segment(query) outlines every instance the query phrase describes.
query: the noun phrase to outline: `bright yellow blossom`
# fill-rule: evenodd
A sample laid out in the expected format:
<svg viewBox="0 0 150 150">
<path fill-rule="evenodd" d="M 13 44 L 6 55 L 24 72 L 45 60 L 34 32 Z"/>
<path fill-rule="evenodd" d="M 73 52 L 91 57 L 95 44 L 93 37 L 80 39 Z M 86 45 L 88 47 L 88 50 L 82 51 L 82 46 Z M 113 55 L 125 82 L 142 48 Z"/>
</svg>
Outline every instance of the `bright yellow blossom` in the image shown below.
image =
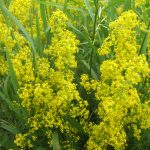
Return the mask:
<svg viewBox="0 0 150 150">
<path fill-rule="evenodd" d="M 135 28 L 139 25 L 139 21 L 137 16 L 134 12 L 129 10 L 129 11 L 123 13 L 118 19 L 114 21 L 109 24 L 110 30 L 109 36 L 105 39 L 103 44 L 98 51 L 100 55 L 109 55 L 110 59 L 103 62 L 100 67 L 100 80 L 94 87 L 91 82 L 85 75 L 81 77 L 82 80 L 81 85 L 83 85 L 87 91 L 91 90 L 91 89 L 95 91 L 95 96 L 99 103 L 98 107 L 96 111 L 101 121 L 98 125 L 93 125 L 93 130 L 89 132 L 90 137 L 87 143 L 89 150 L 97 149 L 98 150 L 106 150 L 109 144 L 115 149 L 125 149 L 127 141 L 127 137 L 125 129 L 128 124 L 133 124 L 133 136 L 139 140 L 140 138 L 141 129 L 145 129 L 149 128 L 149 105 L 143 104 L 140 98 L 139 91 L 137 90 L 135 85 L 140 84 L 146 78 L 147 78 L 150 72 L 149 66 L 147 61 L 145 55 L 138 55 L 138 49 L 139 47 L 136 41 L 136 35 Z M 136 125 L 138 121 L 138 126 Z"/>
</svg>

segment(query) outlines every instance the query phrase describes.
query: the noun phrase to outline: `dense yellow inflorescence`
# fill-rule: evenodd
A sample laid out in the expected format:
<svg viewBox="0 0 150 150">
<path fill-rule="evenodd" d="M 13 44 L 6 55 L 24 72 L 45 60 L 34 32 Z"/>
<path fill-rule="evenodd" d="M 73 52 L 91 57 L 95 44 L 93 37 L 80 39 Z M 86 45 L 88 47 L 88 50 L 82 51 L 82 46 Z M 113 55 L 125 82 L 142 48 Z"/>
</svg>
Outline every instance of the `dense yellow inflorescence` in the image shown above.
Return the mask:
<svg viewBox="0 0 150 150">
<path fill-rule="evenodd" d="M 56 11 L 50 19 L 50 24 L 52 32 L 53 34 L 54 32 L 54 37 L 52 38 L 52 42 L 49 48 L 46 50 L 45 51 L 46 54 L 51 56 L 54 62 L 55 59 L 55 65 L 57 69 L 62 70 L 63 70 L 68 67 L 72 68 L 76 68 L 77 64 L 75 60 L 75 55 L 78 51 L 77 44 L 78 46 L 79 42 L 78 39 L 77 41 L 74 34 L 67 30 L 66 31 L 66 26 L 67 16 L 64 15 L 63 16 L 61 11 Z M 64 44 L 65 42 L 65 46 Z"/>
<path fill-rule="evenodd" d="M 45 39 L 44 34 L 42 19 L 40 12 L 40 3 L 39 5 L 38 1 L 32 0 L 14 0 L 10 2 L 9 8 L 10 12 L 23 24 L 30 35 L 34 38 L 38 37 L 37 36 L 37 26 L 39 26 L 40 32 L 42 39 Z"/>
<path fill-rule="evenodd" d="M 16 145 L 22 149 L 27 148 L 32 148 L 35 142 L 39 140 L 37 132 L 42 132 L 44 136 L 48 139 L 47 142 L 51 148 L 52 142 L 52 137 L 53 131 L 57 131 L 61 135 L 65 134 L 65 138 L 61 139 L 59 143 L 66 143 L 63 147 L 68 147 L 74 148 L 70 146 L 79 140 L 78 132 L 76 128 L 71 125 L 67 119 L 68 118 L 72 118 L 77 121 L 80 120 L 80 122 L 83 126 L 85 124 L 89 113 L 87 109 L 88 103 L 80 97 L 79 93 L 77 90 L 76 85 L 77 84 L 73 83 L 74 77 L 74 73 L 73 69 L 77 68 L 77 63 L 75 59 L 75 55 L 78 51 L 78 46 L 79 42 L 76 38 L 74 34 L 68 30 L 66 24 L 68 20 L 67 16 L 66 16 L 62 11 L 58 10 L 53 13 L 51 17 L 48 21 L 51 28 L 52 37 L 51 41 L 51 45 L 44 49 L 42 57 L 37 54 L 33 55 L 33 53 L 29 43 L 15 25 L 13 25 L 13 29 L 7 26 L 4 18 L 0 15 L 0 26 L 2 30 L 0 30 L 1 44 L 5 54 L 8 49 L 8 53 L 11 59 L 14 71 L 19 85 L 18 94 L 20 100 L 19 104 L 16 100 L 13 101 L 15 108 L 23 107 L 27 112 L 27 118 L 26 129 L 20 133 L 16 135 L 15 141 Z M 40 14 L 39 3 L 34 2 L 29 0 L 21 1 L 23 0 L 13 0 L 10 4 L 9 9 L 12 14 L 21 22 L 29 33 L 33 38 L 37 37 L 36 25 L 37 21 L 36 15 L 33 13 L 37 13 L 41 32 L 43 31 L 42 24 L 42 20 Z M 7 62 L 4 56 L 0 56 L 0 76 L 6 76 L 7 72 Z M 32 19 L 32 25 L 30 24 Z"/>
<path fill-rule="evenodd" d="M 23 37 L 16 32 L 15 35 L 18 36 L 18 46 L 21 48 L 18 53 L 12 56 L 12 60 L 14 68 L 20 87 L 18 91 L 19 98 L 21 99 L 21 103 L 22 107 L 26 108 L 28 112 L 28 119 L 29 131 L 23 134 L 17 134 L 15 142 L 19 147 L 32 147 L 33 138 L 39 130 L 42 130 L 45 135 L 48 139 L 48 143 L 51 147 L 52 141 L 52 133 L 54 129 L 63 134 L 64 132 L 68 139 L 63 139 L 62 142 L 70 139 L 69 143 L 76 142 L 79 138 L 77 134 L 77 130 L 65 119 L 69 117 L 76 119 L 76 118 L 80 118 L 81 124 L 84 124 L 88 116 L 88 111 L 86 108 L 88 103 L 80 98 L 79 93 L 76 88 L 76 84 L 73 83 L 74 78 L 74 74 L 72 69 L 77 67 L 75 56 L 78 50 L 77 46 L 79 43 L 74 34 L 67 30 L 66 22 L 68 19 L 61 11 L 57 10 L 50 19 L 50 23 L 52 30 L 53 35 L 51 44 L 48 48 L 44 50 L 45 57 L 36 56 L 36 76 L 35 74 L 35 70 L 32 58 L 31 48 Z M 26 137 L 31 137 L 29 139 Z"/>
<path fill-rule="evenodd" d="M 29 22 L 31 13 L 32 5 L 32 0 L 13 0 L 10 5 L 9 8 L 10 11 L 22 22 L 25 26 L 29 26 Z"/>
<path fill-rule="evenodd" d="M 5 19 L 4 18 L 0 13 L 0 30 L 1 28 L 0 33 L 1 45 L 3 45 L 5 49 L 6 48 L 8 50 L 10 50 L 15 46 L 16 42 L 14 38 L 12 36 L 13 29 L 10 27 L 9 28 L 5 22 Z"/>
<path fill-rule="evenodd" d="M 137 86 L 143 86 L 144 91 L 145 82 L 150 76 L 150 69 L 147 61 L 150 57 L 150 38 L 148 37 L 147 46 L 148 44 L 148 54 L 147 59 L 144 54 L 139 54 L 139 46 L 136 40 L 136 29 L 140 24 L 137 14 L 130 10 L 121 14 L 118 19 L 109 24 L 110 33 L 101 46 L 98 51 L 100 55 L 105 56 L 110 59 L 104 61 L 100 67 L 100 80 L 92 80 L 85 73 L 81 77 L 81 84 L 86 89 L 88 93 L 94 93 L 96 99 L 99 103 L 95 112 L 101 122 L 96 124 L 89 121 L 88 101 L 82 99 L 74 81 L 74 71 L 77 67 L 77 63 L 75 56 L 78 51 L 78 46 L 79 42 L 74 34 L 67 29 L 67 24 L 68 18 L 61 10 L 56 10 L 47 21 L 50 28 L 52 37 L 50 45 L 43 48 L 42 55 L 38 55 L 38 53 L 34 55 L 30 45 L 17 27 L 13 24 L 13 28 L 9 26 L 9 21 L 8 23 L 0 13 L 0 76 L 2 80 L 9 72 L 6 52 L 9 54 L 12 64 L 19 86 L 17 93 L 20 101 L 12 100 L 14 105 L 17 109 L 24 108 L 27 113 L 27 118 L 24 130 L 17 134 L 14 141 L 17 146 L 21 149 L 32 149 L 42 137 L 38 134 L 42 132 L 42 136 L 50 147 L 52 147 L 52 141 L 53 131 L 61 135 L 60 143 L 66 149 L 74 149 L 73 145 L 79 140 L 78 130 L 70 123 L 68 118 L 73 119 L 82 125 L 89 138 L 86 144 L 88 150 L 105 150 L 110 146 L 117 150 L 122 150 L 126 148 L 128 135 L 125 130 L 133 131 L 133 137 L 140 141 L 142 130 L 150 128 L 150 99 L 142 99 L 144 93 L 138 90 Z M 29 0 L 14 0 L 10 2 L 9 11 L 19 19 L 34 40 L 37 38 L 37 19 L 38 19 L 43 42 L 45 39 L 39 3 Z M 68 1 L 69 6 L 76 5 L 77 7 L 84 6 L 84 2 L 80 0 L 75 1 Z M 136 1 L 136 7 L 140 6 L 145 1 Z M 65 2 L 60 0 L 60 4 Z M 102 1 L 106 3 L 107 1 Z"/>
<path fill-rule="evenodd" d="M 133 136 L 139 140 L 140 138 L 141 129 L 145 129 L 149 128 L 150 114 L 150 107 L 146 103 L 141 101 L 141 96 L 135 86 L 141 83 L 149 76 L 150 70 L 144 54 L 138 55 L 138 45 L 136 41 L 136 33 L 134 29 L 139 25 L 138 16 L 132 11 L 127 11 L 122 14 L 118 19 L 110 23 L 109 27 L 111 31 L 109 35 L 105 40 L 102 46 L 98 51 L 100 55 L 107 55 L 110 59 L 103 62 L 100 67 L 100 75 L 101 73 L 100 81 L 89 81 L 88 76 L 86 75 L 82 75 L 81 80 L 82 80 L 81 84 L 84 86 L 87 91 L 94 90 L 96 99 L 99 101 L 99 105 L 96 111 L 98 115 L 101 120 L 100 124 L 93 125 L 93 129 L 90 134 L 89 132 L 88 149 L 91 150 L 95 149 L 100 150 L 106 150 L 109 144 L 116 149 L 125 149 L 127 142 L 127 136 L 124 128 L 128 128 L 134 132 Z"/>
</svg>

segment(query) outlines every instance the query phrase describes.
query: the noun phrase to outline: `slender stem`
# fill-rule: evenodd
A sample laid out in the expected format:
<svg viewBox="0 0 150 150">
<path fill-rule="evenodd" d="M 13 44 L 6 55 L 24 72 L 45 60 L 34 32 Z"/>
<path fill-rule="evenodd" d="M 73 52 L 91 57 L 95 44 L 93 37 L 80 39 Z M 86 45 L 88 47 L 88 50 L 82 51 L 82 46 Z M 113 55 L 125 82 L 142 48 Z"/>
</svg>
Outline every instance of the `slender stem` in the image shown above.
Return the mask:
<svg viewBox="0 0 150 150">
<path fill-rule="evenodd" d="M 148 33 L 146 32 L 143 39 L 139 52 L 139 54 L 141 54 L 143 47 L 147 37 Z M 148 31 L 150 27 L 150 20 L 149 20 L 147 28 Z"/>
<path fill-rule="evenodd" d="M 96 31 L 97 17 L 98 13 L 98 9 L 97 4 L 98 4 L 98 0 L 97 1 L 96 3 L 94 0 L 96 10 L 95 15 L 94 22 L 93 31 L 92 40 L 92 44 L 94 44 L 95 37 Z M 91 77 L 92 64 L 93 58 L 93 54 L 94 50 L 92 47 L 90 58 L 90 73 L 89 73 Z"/>
</svg>

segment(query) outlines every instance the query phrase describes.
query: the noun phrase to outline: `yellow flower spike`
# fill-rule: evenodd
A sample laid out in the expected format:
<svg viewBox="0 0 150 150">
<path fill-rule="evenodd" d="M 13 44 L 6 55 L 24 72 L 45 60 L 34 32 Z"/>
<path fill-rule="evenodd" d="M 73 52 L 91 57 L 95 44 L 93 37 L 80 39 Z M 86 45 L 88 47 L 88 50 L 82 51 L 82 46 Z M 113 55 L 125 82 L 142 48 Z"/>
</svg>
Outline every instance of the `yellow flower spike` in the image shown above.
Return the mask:
<svg viewBox="0 0 150 150">
<path fill-rule="evenodd" d="M 11 3 L 9 7 L 9 9 L 22 23 L 26 25 L 29 23 L 30 13 L 32 7 L 32 3 L 31 0 L 15 0 L 11 1 Z"/>
<path fill-rule="evenodd" d="M 68 20 L 67 16 L 62 12 L 62 11 L 58 10 L 54 12 L 50 20 L 50 24 L 49 22 L 51 29 L 51 31 L 54 32 L 60 32 L 60 34 L 62 30 L 65 30 L 67 25 L 66 24 L 66 23 Z"/>
<path fill-rule="evenodd" d="M 71 126 L 71 124 L 66 122 L 65 118 L 69 116 L 75 119 L 77 118 L 80 119 L 82 125 L 86 124 L 86 120 L 88 119 L 89 112 L 87 109 L 88 104 L 85 100 L 81 99 L 75 83 L 73 83 L 74 77 L 74 73 L 72 69 L 77 67 L 77 63 L 74 55 L 78 52 L 78 47 L 79 42 L 76 38 L 74 34 L 67 29 L 66 21 L 68 20 L 65 14 L 64 15 L 62 11 L 58 10 L 53 13 L 49 21 L 52 28 L 53 34 L 51 44 L 47 49 L 44 49 L 45 57 L 36 56 L 37 73 L 35 77 L 34 70 L 31 50 L 27 41 L 16 31 L 15 35 L 18 45 L 21 49 L 15 54 L 12 55 L 12 60 L 14 68 L 20 87 L 18 91 L 19 98 L 21 99 L 21 106 L 27 110 L 29 116 L 28 119 L 28 133 L 18 135 L 15 140 L 18 147 L 28 148 L 33 146 L 32 145 L 38 138 L 34 138 L 31 136 L 36 135 L 37 131 L 44 129 L 43 135 L 48 138 L 47 143 L 51 146 L 52 134 L 51 134 L 54 129 L 58 129 L 58 131 L 67 136 L 71 144 L 79 140 L 77 129 Z M 62 142 L 67 140 L 65 138 Z"/>
<path fill-rule="evenodd" d="M 13 30 L 10 26 L 9 28 L 5 22 L 5 20 L 1 14 L 0 15 L 0 30 L 1 28 L 0 33 L 0 39 L 2 44 L 4 44 L 4 48 L 5 47 L 9 50 L 7 51 L 12 51 L 12 48 L 15 46 L 16 42 L 12 37 L 12 35 L 11 35 L 13 31 Z"/>
<path fill-rule="evenodd" d="M 14 0 L 10 2 L 9 8 L 10 12 L 22 23 L 30 35 L 34 37 L 35 39 L 37 36 L 36 19 L 35 11 L 37 14 L 39 23 L 40 31 L 41 36 L 43 41 L 45 40 L 45 35 L 43 29 L 43 25 L 42 18 L 40 12 L 40 7 L 39 3 L 33 0 Z M 17 30 L 17 27 L 14 28 Z"/>
<path fill-rule="evenodd" d="M 14 69 L 16 73 L 17 78 L 20 84 L 26 83 L 29 82 L 27 83 L 34 81 L 35 78 L 34 77 L 33 67 L 32 60 L 30 55 L 31 51 L 30 53 L 30 48 L 26 46 L 25 45 L 23 49 L 22 47 L 22 51 L 21 49 L 15 56 L 13 56 L 12 60 L 14 68 Z"/>
<path fill-rule="evenodd" d="M 140 137 L 141 129 L 149 129 L 149 105 L 143 104 L 141 103 L 139 91 L 134 86 L 143 82 L 150 72 L 148 63 L 146 59 L 145 55 L 138 55 L 138 49 L 139 47 L 136 40 L 136 35 L 135 28 L 140 25 L 139 22 L 138 17 L 131 9 L 121 14 L 119 18 L 109 24 L 110 29 L 110 33 L 104 41 L 102 46 L 98 51 L 100 55 L 109 55 L 110 59 L 103 62 L 100 67 L 100 75 L 101 73 L 100 81 L 97 81 L 96 86 L 92 86 L 90 81 L 87 75 L 81 75 L 81 85 L 89 92 L 93 90 L 96 91 L 95 94 L 96 100 L 100 101 L 98 107 L 95 111 L 101 120 L 101 122 L 97 125 L 93 125 L 93 129 L 89 131 L 89 139 L 87 143 L 88 147 L 86 148 L 89 150 L 96 149 L 100 149 L 104 150 L 107 149 L 107 146 L 110 145 L 115 149 L 125 149 L 127 144 L 127 136 L 124 128 L 129 124 L 136 124 L 140 122 L 137 128 L 133 130 L 133 134 L 139 141 Z M 111 52 L 113 52 L 115 56 L 111 56 Z M 94 81 L 91 82 L 94 83 Z"/>
</svg>

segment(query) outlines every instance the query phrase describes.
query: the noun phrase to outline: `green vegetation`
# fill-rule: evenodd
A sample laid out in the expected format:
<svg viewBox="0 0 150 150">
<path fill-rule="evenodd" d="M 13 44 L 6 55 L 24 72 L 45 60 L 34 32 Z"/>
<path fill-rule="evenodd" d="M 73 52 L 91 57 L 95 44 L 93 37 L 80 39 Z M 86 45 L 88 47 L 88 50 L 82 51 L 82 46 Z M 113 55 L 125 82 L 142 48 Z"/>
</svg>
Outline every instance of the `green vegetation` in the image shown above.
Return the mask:
<svg viewBox="0 0 150 150">
<path fill-rule="evenodd" d="M 51 150 L 81 150 L 85 149 L 90 150 L 150 150 L 150 44 L 150 0 L 0 0 L 0 150 Z"/>
</svg>

